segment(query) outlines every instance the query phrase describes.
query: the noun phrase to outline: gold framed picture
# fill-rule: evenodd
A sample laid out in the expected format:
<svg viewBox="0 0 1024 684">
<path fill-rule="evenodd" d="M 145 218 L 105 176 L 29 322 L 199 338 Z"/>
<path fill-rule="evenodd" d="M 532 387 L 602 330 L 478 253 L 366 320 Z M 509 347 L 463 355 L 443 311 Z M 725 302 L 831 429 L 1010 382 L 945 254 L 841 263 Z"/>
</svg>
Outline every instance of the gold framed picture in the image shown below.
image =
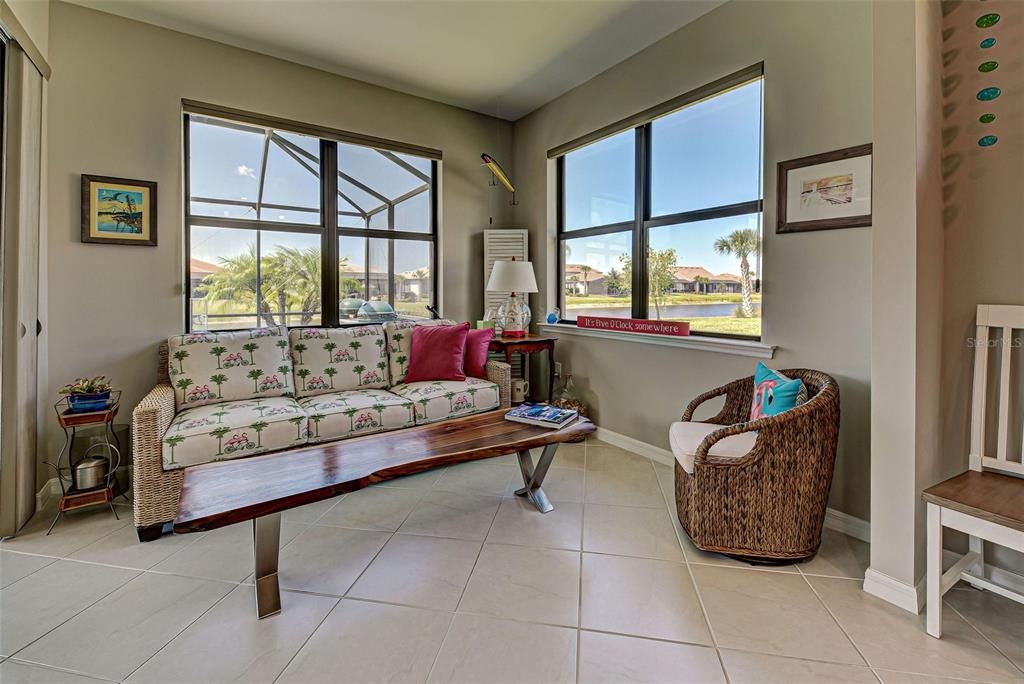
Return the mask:
<svg viewBox="0 0 1024 684">
<path fill-rule="evenodd" d="M 157 183 L 153 182 L 82 174 L 82 229 L 81 239 L 83 243 L 157 246 Z"/>
</svg>

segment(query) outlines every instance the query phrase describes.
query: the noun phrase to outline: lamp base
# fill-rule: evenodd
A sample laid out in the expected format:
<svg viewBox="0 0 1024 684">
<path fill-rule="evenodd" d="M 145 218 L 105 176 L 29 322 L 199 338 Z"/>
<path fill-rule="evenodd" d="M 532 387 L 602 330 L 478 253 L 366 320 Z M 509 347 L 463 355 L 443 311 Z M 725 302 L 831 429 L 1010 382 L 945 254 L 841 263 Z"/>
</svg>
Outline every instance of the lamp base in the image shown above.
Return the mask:
<svg viewBox="0 0 1024 684">
<path fill-rule="evenodd" d="M 524 330 L 515 330 L 505 329 L 502 333 L 502 337 L 519 338 L 523 338 L 527 336 L 527 332 Z"/>
</svg>

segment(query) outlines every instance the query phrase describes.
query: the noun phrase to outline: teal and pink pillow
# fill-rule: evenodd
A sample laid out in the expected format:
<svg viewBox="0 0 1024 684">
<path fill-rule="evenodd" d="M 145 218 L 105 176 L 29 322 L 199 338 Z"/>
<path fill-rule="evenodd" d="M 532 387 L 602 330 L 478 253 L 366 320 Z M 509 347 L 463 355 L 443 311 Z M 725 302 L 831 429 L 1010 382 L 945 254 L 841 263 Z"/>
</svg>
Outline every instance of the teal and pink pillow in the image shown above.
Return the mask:
<svg viewBox="0 0 1024 684">
<path fill-rule="evenodd" d="M 754 420 L 764 417 L 777 415 L 806 402 L 807 398 L 807 392 L 806 388 L 800 379 L 792 379 L 759 363 L 754 376 L 754 395 L 751 410 L 750 419 Z"/>
</svg>

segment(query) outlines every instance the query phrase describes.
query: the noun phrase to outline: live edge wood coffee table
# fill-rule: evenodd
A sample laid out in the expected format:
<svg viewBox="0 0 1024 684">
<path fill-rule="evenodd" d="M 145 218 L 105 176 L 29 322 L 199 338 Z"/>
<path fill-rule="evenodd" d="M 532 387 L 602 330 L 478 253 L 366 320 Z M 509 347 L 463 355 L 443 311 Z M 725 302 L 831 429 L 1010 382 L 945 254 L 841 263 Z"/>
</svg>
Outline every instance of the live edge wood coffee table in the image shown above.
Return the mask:
<svg viewBox="0 0 1024 684">
<path fill-rule="evenodd" d="M 186 470 L 174 531 L 180 533 L 207 531 L 249 520 L 253 522 L 255 589 L 258 618 L 263 618 L 281 612 L 278 576 L 279 542 L 282 511 L 326 499 L 396 477 L 413 474 L 436 467 L 513 453 L 517 453 L 524 484 L 515 494 L 526 497 L 543 514 L 553 509 L 541 487 L 560 443 L 575 440 L 595 431 L 594 425 L 582 417 L 558 431 L 504 420 L 504 409 L 455 420 L 304 448 L 289 452 L 200 465 Z M 544 449 L 535 467 L 529 449 Z"/>
</svg>

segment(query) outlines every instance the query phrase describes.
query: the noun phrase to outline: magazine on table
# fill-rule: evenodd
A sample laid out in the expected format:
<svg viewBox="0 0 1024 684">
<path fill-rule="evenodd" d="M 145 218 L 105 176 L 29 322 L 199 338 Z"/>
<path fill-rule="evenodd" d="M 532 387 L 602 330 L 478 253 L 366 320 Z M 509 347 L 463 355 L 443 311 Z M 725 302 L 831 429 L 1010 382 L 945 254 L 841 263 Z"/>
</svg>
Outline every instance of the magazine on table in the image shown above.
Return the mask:
<svg viewBox="0 0 1024 684">
<path fill-rule="evenodd" d="M 508 411 L 505 416 L 506 420 L 555 429 L 560 428 L 577 418 L 578 412 L 574 410 L 564 409 L 548 404 L 525 403 Z"/>
</svg>

